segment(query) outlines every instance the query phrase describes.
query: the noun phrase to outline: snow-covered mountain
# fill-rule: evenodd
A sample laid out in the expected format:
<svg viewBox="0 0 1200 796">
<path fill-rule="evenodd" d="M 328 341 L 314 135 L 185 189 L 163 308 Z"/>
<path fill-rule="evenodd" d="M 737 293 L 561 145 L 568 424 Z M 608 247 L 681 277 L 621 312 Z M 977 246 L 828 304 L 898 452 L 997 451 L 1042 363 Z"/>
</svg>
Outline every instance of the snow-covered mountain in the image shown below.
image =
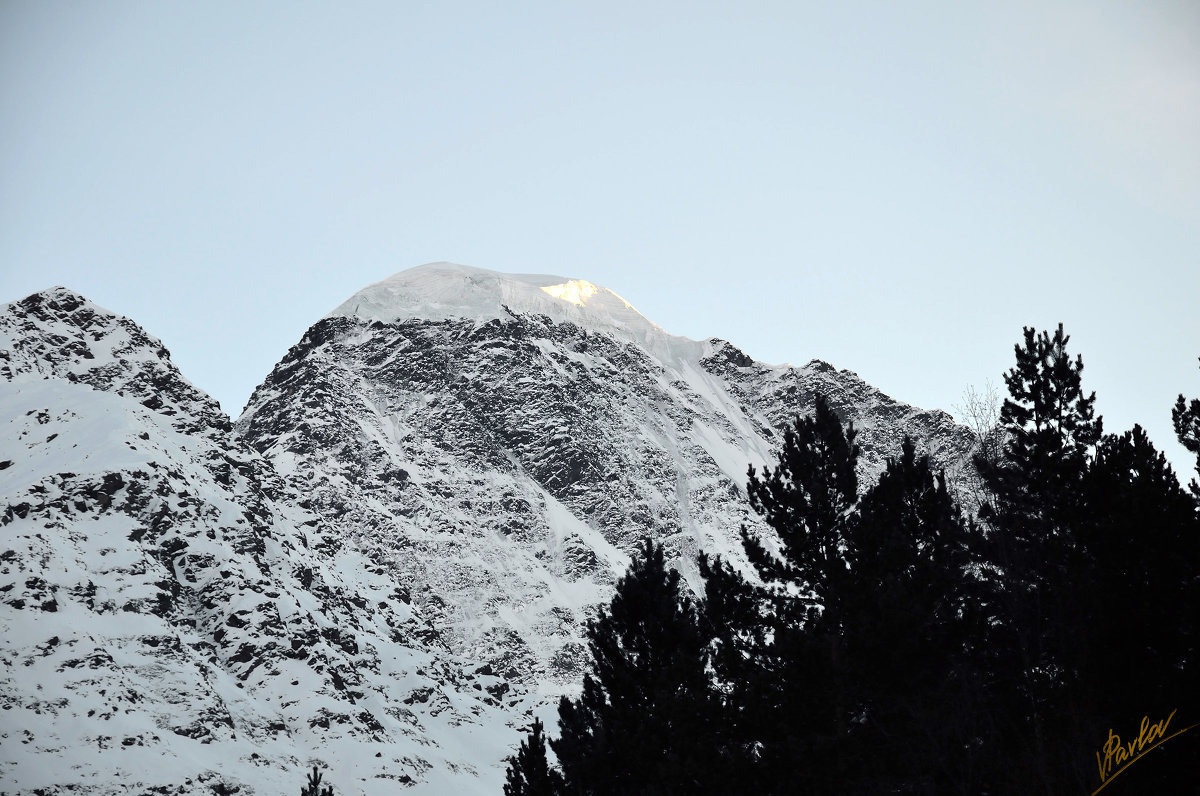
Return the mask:
<svg viewBox="0 0 1200 796">
<path fill-rule="evenodd" d="M 439 262 L 407 271 L 360 291 L 311 328 L 255 392 L 235 429 L 273 463 L 297 494 L 348 542 L 410 586 L 415 601 L 443 629 L 446 642 L 456 653 L 486 662 L 507 677 L 552 695 L 575 681 L 586 652 L 580 630 L 588 614 L 607 597 L 638 539 L 647 534 L 665 543 L 686 576 L 698 587 L 695 556 L 701 549 L 741 561 L 738 527 L 755 521 L 742 498 L 748 465 L 772 464 L 781 429 L 797 414 L 810 412 L 817 391 L 860 428 L 863 476 L 873 478 L 907 432 L 943 466 L 957 468 L 971 440 L 944 412 L 927 412 L 897 403 L 851 374 L 815 360 L 801 367 L 763 365 L 722 340 L 696 341 L 666 334 L 613 292 L 584 281 L 552 276 L 510 275 Z"/>
<path fill-rule="evenodd" d="M 236 425 L 179 374 L 162 345 L 135 324 L 60 288 L 0 308 L 0 661 L 0 792 L 207 793 L 221 780 L 258 794 L 295 793 L 307 766 L 322 763 L 339 794 L 500 792 L 504 763 L 533 710 L 548 718 L 554 698 L 575 688 L 585 655 L 582 623 L 609 595 L 635 543 L 646 534 L 664 542 L 694 586 L 698 550 L 741 561 L 738 526 L 757 522 L 743 500 L 747 466 L 772 464 L 782 429 L 821 392 L 860 429 L 862 476 L 871 480 L 907 433 L 953 474 L 972 440 L 948 415 L 898 404 L 853 375 L 816 360 L 802 367 L 761 365 L 725 341 L 676 338 L 648 321 L 615 293 L 579 279 L 499 273 L 442 263 L 411 269 L 361 291 L 311 327 L 258 388 Z"/>
<path fill-rule="evenodd" d="M 506 724 L 521 697 L 487 669 L 451 655 L 394 574 L 328 533 L 320 518 L 300 506 L 268 463 L 232 435 L 229 420 L 213 401 L 181 378 L 161 344 L 129 320 L 104 311 L 69 291 L 57 288 L 0 308 L 0 657 L 0 791 L 7 793 L 210 793 L 219 782 L 261 794 L 296 793 L 309 766 L 327 762 L 338 793 L 394 793 L 404 784 L 426 793 L 494 792 L 503 755 L 519 735 Z"/>
</svg>

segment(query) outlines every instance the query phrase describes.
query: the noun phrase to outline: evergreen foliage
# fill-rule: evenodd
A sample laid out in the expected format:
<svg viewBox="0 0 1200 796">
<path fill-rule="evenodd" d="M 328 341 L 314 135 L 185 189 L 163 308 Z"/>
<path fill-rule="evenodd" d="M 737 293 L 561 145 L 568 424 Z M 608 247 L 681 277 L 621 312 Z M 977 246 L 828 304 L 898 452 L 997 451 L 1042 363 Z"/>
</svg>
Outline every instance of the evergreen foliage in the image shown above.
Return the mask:
<svg viewBox="0 0 1200 796">
<path fill-rule="evenodd" d="M 608 794 L 713 793 L 721 773 L 713 752 L 714 718 L 708 688 L 706 639 L 699 629 L 693 604 L 682 592 L 679 573 L 666 567 L 662 547 L 646 540 L 625 576 L 619 580 L 609 610 L 588 624 L 587 635 L 592 661 L 579 699 L 562 698 L 559 708 L 560 737 L 550 742 L 561 766 L 565 790 L 569 793 Z"/>
<path fill-rule="evenodd" d="M 517 754 L 511 758 L 504 787 L 504 796 L 553 796 L 561 791 L 561 777 L 549 766 L 545 739 L 543 735 L 543 725 L 540 719 L 535 720 L 528 739 L 522 742 Z"/>
<path fill-rule="evenodd" d="M 742 536 L 747 555 L 764 582 L 778 595 L 793 597 L 793 587 L 811 592 L 811 599 L 785 600 L 784 606 L 824 605 L 824 622 L 837 621 L 836 603 L 846 568 L 842 552 L 849 512 L 857 500 L 857 461 L 859 450 L 852 422 L 844 427 L 823 396 L 817 395 L 813 416 L 795 419 L 792 428 L 786 430 L 778 464 L 774 470 L 764 467 L 761 479 L 751 465 L 747 489 L 751 506 L 779 536 L 779 557 L 769 553 L 763 543 L 743 528 Z M 817 614 L 805 611 L 806 620 L 817 621 Z"/>
<path fill-rule="evenodd" d="M 1086 480 L 1087 515 L 1083 531 L 1091 572 L 1086 584 L 1089 612 L 1085 625 L 1091 636 L 1086 662 L 1088 680 L 1109 693 L 1099 718 L 1111 724 L 1140 711 L 1170 712 L 1187 689 L 1195 693 L 1194 673 L 1197 598 L 1196 581 L 1200 571 L 1200 548 L 1195 505 L 1162 454 L 1155 449 L 1140 425 L 1131 431 L 1103 439 Z M 1133 671 L 1139 672 L 1135 680 L 1127 676 Z"/>
<path fill-rule="evenodd" d="M 308 781 L 301 791 L 301 796 L 334 796 L 334 792 L 332 786 L 322 785 L 322 775 L 317 766 L 314 765 L 312 771 L 308 776 Z"/>
<path fill-rule="evenodd" d="M 747 488 L 750 504 L 778 537 L 778 555 L 743 527 L 743 546 L 763 585 L 757 592 L 761 626 L 754 634 L 740 704 L 733 706 L 750 737 L 743 739 L 743 746 L 757 750 L 760 788 L 788 781 L 803 789 L 828 787 L 845 777 L 843 752 L 849 728 L 842 601 L 849 578 L 845 552 L 850 514 L 857 501 L 857 461 L 859 449 L 853 424 L 844 425 L 823 396 L 817 395 L 812 416 L 798 417 L 786 432 L 776 468 L 763 468 L 762 478 L 750 467 Z M 736 584 L 733 591 L 747 591 L 747 586 Z M 798 759 L 807 761 L 803 767 L 795 766 Z M 710 599 L 725 599 L 710 592 Z"/>
<path fill-rule="evenodd" d="M 850 707 L 854 721 L 852 756 L 856 763 L 851 781 L 866 791 L 974 792 L 979 786 L 961 764 L 974 754 L 969 743 L 976 730 L 978 701 L 971 698 L 975 672 L 963 662 L 970 586 L 967 576 L 973 528 L 964 524 L 941 473 L 935 473 L 927 456 L 917 456 L 912 440 L 905 438 L 899 458 L 891 459 L 877 484 L 864 494 L 848 528 L 847 550 L 851 568 L 845 596 L 846 666 L 854 700 Z"/>
<path fill-rule="evenodd" d="M 994 497 L 983 516 L 990 532 L 979 557 L 992 575 L 979 603 L 990 613 L 983 640 L 986 698 L 997 723 L 986 743 L 1007 762 L 989 774 L 1003 791 L 1018 792 L 1036 782 L 1040 793 L 1088 792 L 1097 786 L 1097 767 L 1092 755 L 1111 726 L 1135 725 L 1143 715 L 1167 714 L 1183 700 L 1193 700 L 1197 546 L 1196 507 L 1140 427 L 1121 435 L 1102 435 L 1101 420 L 1094 415 L 1094 394 L 1085 397 L 1081 385 L 1082 359 L 1069 357 L 1061 324 L 1053 336 L 1025 329 L 1025 347 L 1017 346 L 1017 366 L 1005 377 L 1011 393 L 1001 412 L 1007 437 L 1001 462 L 977 461 Z M 1176 408 L 1176 426 L 1185 445 L 1191 416 L 1181 399 Z"/>
<path fill-rule="evenodd" d="M 1200 476 L 1200 399 L 1192 398 L 1189 403 L 1181 393 L 1172 411 L 1172 418 L 1175 432 L 1180 443 L 1188 450 L 1196 456 L 1196 472 Z M 1190 483 L 1190 489 L 1197 502 L 1200 503 L 1200 483 L 1194 477 Z"/>
<path fill-rule="evenodd" d="M 982 601 L 993 613 L 984 648 L 991 659 L 985 666 L 991 673 L 993 710 L 1000 726 L 998 740 L 1013 764 L 1007 770 L 1022 780 L 1039 779 L 1050 793 L 1062 787 L 1084 787 L 1085 760 L 1062 758 L 1063 747 L 1050 737 L 1075 736 L 1084 730 L 1087 720 L 1072 709 L 1081 695 L 1078 631 L 1086 610 L 1077 587 L 1086 565 L 1077 535 L 1082 515 L 1082 484 L 1092 452 L 1102 433 L 1102 421 L 1094 415 L 1095 393 L 1085 396 L 1082 389 L 1083 360 L 1066 352 L 1069 339 L 1060 323 L 1053 336 L 1026 326 L 1023 345 L 1015 346 L 1016 364 L 1004 377 L 1010 393 L 1002 406 L 1000 420 L 1006 437 L 999 463 L 978 457 L 976 464 L 993 497 L 981 513 L 989 528 L 988 545 L 981 553 L 993 576 Z"/>
<path fill-rule="evenodd" d="M 701 554 L 704 601 L 695 607 L 657 545 L 645 540 L 606 612 L 587 627 L 592 660 L 580 698 L 559 704 L 560 739 L 550 741 L 563 773 L 549 767 L 540 722 L 511 762 L 505 794 L 875 793 L 1046 794 L 1093 792 L 1099 785 L 1096 754 L 1111 727 L 1136 733 L 1141 717 L 1164 718 L 1177 708 L 1200 710 L 1196 639 L 1200 584 L 1200 485 L 1187 492 L 1141 428 L 1107 436 L 1082 385 L 1083 361 L 1069 354 L 1062 325 L 1052 334 L 1027 328 L 1008 375 L 997 445 L 974 462 L 985 490 L 977 518 L 964 520 L 941 474 L 908 438 L 874 486 L 858 494 L 856 432 L 818 395 L 813 413 L 787 428 L 776 467 L 748 471 L 748 502 L 773 532 L 762 537 L 741 529 L 751 573 Z M 1185 751 L 1147 763 L 1145 786 L 1171 793 L 1195 786 Z M 1179 440 L 1200 459 L 1200 401 L 1179 398 L 1172 414 Z"/>
<path fill-rule="evenodd" d="M 765 468 L 761 478 L 751 469 L 748 487 L 751 504 L 778 536 L 779 554 L 743 530 L 744 545 L 762 584 L 752 583 L 723 562 L 700 558 L 706 585 L 705 616 L 715 637 L 714 661 L 729 725 L 736 732 L 728 751 L 744 771 L 739 780 L 764 793 L 886 791 L 894 787 L 956 788 L 969 793 L 974 783 L 947 771 L 948 761 L 971 755 L 963 738 L 975 725 L 972 711 L 959 708 L 949 720 L 941 709 L 948 703 L 963 704 L 971 687 L 971 674 L 961 664 L 970 534 L 941 477 L 908 439 L 877 485 L 859 499 L 855 469 L 858 452 L 853 424 L 843 424 L 820 395 L 812 417 L 798 418 L 785 436 L 777 468 Z"/>
<path fill-rule="evenodd" d="M 1036 333 L 1032 327 L 1024 328 L 1024 346 L 1015 346 L 1016 364 L 1004 377 L 1010 393 L 1001 408 L 1000 422 L 1007 435 L 999 465 L 984 457 L 976 462 L 999 504 L 1000 521 L 1028 540 L 1039 534 L 1055 535 L 1068 523 L 1078 495 L 1078 487 L 1092 450 L 1102 434 L 1102 420 L 1094 414 L 1095 393 L 1085 396 L 1082 390 L 1082 357 L 1072 359 L 1065 348 L 1070 339 L 1060 323 L 1052 338 L 1048 332 Z"/>
</svg>

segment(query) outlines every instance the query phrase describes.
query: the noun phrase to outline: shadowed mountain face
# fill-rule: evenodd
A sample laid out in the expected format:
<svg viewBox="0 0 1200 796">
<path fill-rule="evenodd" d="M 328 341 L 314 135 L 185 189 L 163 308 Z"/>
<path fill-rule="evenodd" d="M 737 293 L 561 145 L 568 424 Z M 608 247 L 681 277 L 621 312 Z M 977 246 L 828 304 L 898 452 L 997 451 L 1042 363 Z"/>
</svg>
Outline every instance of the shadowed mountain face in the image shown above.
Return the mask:
<svg viewBox="0 0 1200 796">
<path fill-rule="evenodd" d="M 820 393 L 860 428 L 862 477 L 872 481 L 907 433 L 953 475 L 971 440 L 947 415 L 900 405 L 850 374 L 817 361 L 800 368 L 759 364 L 726 342 L 673 338 L 605 288 L 552 276 L 516 276 L 436 263 L 370 286 L 310 328 L 261 385 L 236 425 L 178 373 L 163 345 L 135 324 L 60 288 L 0 308 L 0 546 L 0 791 L 209 793 L 220 780 L 265 794 L 295 792 L 312 762 L 325 761 L 338 794 L 497 792 L 520 726 L 576 685 L 584 657 L 583 622 L 608 597 L 636 542 L 646 534 L 665 543 L 680 570 L 698 588 L 694 554 L 703 549 L 743 564 L 737 528 L 757 522 L 743 499 L 747 466 L 772 464 L 782 429 Z"/>
</svg>

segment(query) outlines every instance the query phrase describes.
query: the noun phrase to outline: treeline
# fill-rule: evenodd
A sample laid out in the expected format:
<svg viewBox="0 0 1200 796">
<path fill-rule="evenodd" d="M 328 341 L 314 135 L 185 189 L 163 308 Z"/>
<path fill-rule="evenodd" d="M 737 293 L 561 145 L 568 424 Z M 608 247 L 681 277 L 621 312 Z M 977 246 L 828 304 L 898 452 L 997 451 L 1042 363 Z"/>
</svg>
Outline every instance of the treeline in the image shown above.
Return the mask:
<svg viewBox="0 0 1200 796">
<path fill-rule="evenodd" d="M 974 463 L 984 487 L 982 504 L 966 516 L 940 472 L 907 440 L 874 487 L 859 492 L 855 432 L 824 400 L 786 431 L 777 466 L 749 472 L 748 499 L 775 536 L 761 539 L 743 528 L 742 541 L 754 573 L 744 573 L 718 558 L 700 557 L 705 593 L 696 601 L 665 563 L 662 548 L 646 540 L 605 611 L 586 630 L 592 660 L 579 699 L 562 698 L 555 739 L 537 722 L 509 766 L 504 794 L 840 794 L 844 793 L 1087 794 L 1122 779 L 1141 792 L 1188 792 L 1196 786 L 1195 747 L 1166 746 L 1126 774 L 1120 770 L 1149 744 L 1200 720 L 1196 670 L 1196 608 L 1200 601 L 1200 488 L 1194 480 L 1187 492 L 1141 428 L 1107 436 L 1081 383 L 1082 359 L 1069 356 L 1062 325 L 1052 334 L 1027 328 L 1006 381 L 1009 395 L 1000 408 L 999 445 L 981 447 Z M 1200 462 L 1200 401 L 1179 399 L 1173 412 L 1176 434 Z"/>
</svg>

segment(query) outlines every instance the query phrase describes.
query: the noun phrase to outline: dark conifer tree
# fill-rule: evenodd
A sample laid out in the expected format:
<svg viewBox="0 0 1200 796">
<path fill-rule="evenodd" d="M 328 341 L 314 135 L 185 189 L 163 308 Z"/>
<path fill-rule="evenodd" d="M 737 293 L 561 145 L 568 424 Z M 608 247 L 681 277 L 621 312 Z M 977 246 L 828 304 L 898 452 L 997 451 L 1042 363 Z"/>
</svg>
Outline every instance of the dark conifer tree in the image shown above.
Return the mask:
<svg viewBox="0 0 1200 796">
<path fill-rule="evenodd" d="M 1155 449 L 1140 425 L 1131 431 L 1103 439 L 1085 483 L 1087 515 L 1082 534 L 1091 566 L 1090 579 L 1086 584 L 1089 610 L 1085 621 L 1089 643 L 1087 674 L 1091 693 L 1104 696 L 1093 702 L 1100 710 L 1096 723 L 1106 727 L 1136 721 L 1147 712 L 1169 713 L 1189 691 L 1195 694 L 1196 579 L 1200 576 L 1200 529 L 1197 525 L 1196 506 L 1161 453 Z"/>
<path fill-rule="evenodd" d="M 1065 348 L 1070 339 L 1060 323 L 1052 338 L 1048 332 L 1037 334 L 1031 326 L 1024 329 L 1024 346 L 1015 346 L 1016 364 L 1004 377 L 1010 393 L 1001 408 L 1000 422 L 1007 435 L 1000 464 L 984 459 L 978 462 L 993 494 L 999 499 L 1003 520 L 1010 532 L 1033 538 L 1051 536 L 1068 524 L 1078 499 L 1078 488 L 1090 454 L 1102 434 L 1102 420 L 1094 415 L 1095 393 L 1085 396 L 1082 390 L 1083 361 L 1078 355 L 1073 361 Z"/>
<path fill-rule="evenodd" d="M 592 659 L 580 699 L 563 698 L 559 707 L 560 738 L 549 741 L 560 762 L 566 793 L 599 794 L 728 793 L 728 785 L 719 780 L 722 767 L 715 754 L 714 725 L 707 673 L 707 640 L 698 628 L 694 606 L 682 591 L 679 573 L 666 567 L 662 547 L 646 540 L 625 576 L 620 579 L 608 611 L 588 625 L 587 636 Z"/>
<path fill-rule="evenodd" d="M 763 668 L 762 653 L 768 642 L 767 594 L 762 588 L 750 582 L 726 563 L 701 553 L 698 566 L 705 583 L 705 595 L 700 614 L 703 628 L 710 636 L 710 656 L 714 676 L 713 692 L 720 715 L 717 740 L 729 779 L 747 792 L 774 793 L 761 761 L 764 730 L 776 718 L 772 713 L 770 694 L 780 686 L 768 678 Z"/>
<path fill-rule="evenodd" d="M 1133 733 L 1144 715 L 1161 720 L 1177 709 L 1194 716 L 1200 708 L 1200 679 L 1196 675 L 1196 616 L 1200 598 L 1200 524 L 1195 497 L 1184 490 L 1174 472 L 1139 425 L 1131 431 L 1103 438 L 1085 478 L 1080 543 L 1086 557 L 1086 576 L 1079 578 L 1075 588 L 1085 599 L 1086 612 L 1078 635 L 1081 663 L 1080 713 L 1088 718 L 1093 747 L 1109 728 L 1127 727 Z M 1152 770 L 1141 772 L 1138 788 L 1147 792 L 1184 792 L 1194 785 L 1193 755 L 1200 745 L 1192 739 L 1190 750 L 1177 747 L 1157 757 Z M 1200 402 L 1194 403 L 1190 429 L 1188 408 L 1181 398 L 1175 409 L 1176 430 L 1185 446 L 1196 443 L 1189 433 L 1200 427 Z"/>
<path fill-rule="evenodd" d="M 792 428 L 786 430 L 778 465 L 773 471 L 765 466 L 760 479 L 752 465 L 749 471 L 747 489 L 751 506 L 776 533 L 780 542 L 780 556 L 771 555 L 760 541 L 743 528 L 742 538 L 748 556 L 765 583 L 779 592 L 789 585 L 799 586 L 812 595 L 807 604 L 823 606 L 824 622 L 837 622 L 838 587 L 847 567 L 842 553 L 847 519 L 857 499 L 857 459 L 859 454 L 853 422 L 844 426 L 822 395 L 816 396 L 813 416 L 795 419 Z"/>
<path fill-rule="evenodd" d="M 529 737 L 521 743 L 518 753 L 511 758 L 504 787 L 504 796 L 555 796 L 562 791 L 561 776 L 549 766 L 545 739 L 543 733 L 543 725 L 540 719 L 535 719 Z"/>
<path fill-rule="evenodd" d="M 1193 398 L 1188 402 L 1181 393 L 1172 411 L 1172 416 L 1175 432 L 1181 444 L 1196 457 L 1196 473 L 1200 476 L 1200 399 Z M 1200 504 L 1200 483 L 1194 477 L 1190 483 L 1190 489 L 1198 504 Z"/>
<path fill-rule="evenodd" d="M 1015 347 L 1016 365 L 1004 376 L 1010 395 L 1001 408 L 1001 424 L 1006 435 L 1001 462 L 975 461 L 993 496 L 980 512 L 989 529 L 987 551 L 992 579 L 982 606 L 992 613 L 987 644 L 994 715 L 998 721 L 996 754 L 1009 761 L 995 776 L 1007 776 L 1020 788 L 1037 781 L 1042 792 L 1051 793 L 1084 788 L 1090 770 L 1075 741 L 1091 728 L 1078 709 L 1081 701 L 1079 628 L 1086 610 L 1078 584 L 1087 578 L 1087 561 L 1078 536 L 1084 512 L 1082 486 L 1092 452 L 1102 433 L 1102 422 L 1094 413 L 1095 394 L 1085 395 L 1082 388 L 1083 359 L 1067 354 L 1068 337 L 1060 324 L 1053 335 L 1025 327 L 1024 344 Z"/>
<path fill-rule="evenodd" d="M 761 707 L 770 732 L 764 743 L 764 762 L 770 778 L 781 786 L 792 781 L 798 789 L 836 790 L 847 776 L 846 744 L 850 703 L 846 678 L 847 664 L 844 640 L 847 527 L 858 496 L 857 463 L 859 452 L 853 423 L 843 424 L 823 395 L 816 395 L 813 415 L 797 419 L 786 433 L 776 469 L 764 468 L 761 480 L 751 467 L 747 489 L 751 506 L 779 536 L 780 558 L 769 554 L 759 541 L 742 529 L 744 548 L 767 588 L 770 643 L 759 655 L 767 703 Z M 796 759 L 809 760 L 803 772 L 796 771 Z"/>
<path fill-rule="evenodd" d="M 314 765 L 312 771 L 308 776 L 308 780 L 306 785 L 302 787 L 301 796 L 333 796 L 334 792 L 332 786 L 322 785 L 322 775 L 317 766 Z"/>
<path fill-rule="evenodd" d="M 743 527 L 743 546 L 762 584 L 750 583 L 726 563 L 702 558 L 701 569 L 706 581 L 705 615 L 715 639 L 714 664 L 733 737 L 725 740 L 745 789 L 769 793 L 836 792 L 845 777 L 849 700 L 845 672 L 843 593 L 848 571 L 844 553 L 847 523 L 857 498 L 857 449 L 853 424 L 843 425 L 824 397 L 817 395 L 813 416 L 797 418 L 785 434 L 777 467 L 763 469 L 761 478 L 752 466 L 747 487 L 751 506 L 778 536 L 777 552 Z"/>
<path fill-rule="evenodd" d="M 847 548 L 851 566 L 849 585 L 844 595 L 847 662 L 853 700 L 853 769 L 848 791 L 978 793 L 981 784 L 972 776 L 980 701 L 976 695 L 975 673 L 965 662 L 969 584 L 967 576 L 971 535 L 947 489 L 944 476 L 934 473 L 927 456 L 917 456 L 912 440 L 905 438 L 900 456 L 890 460 L 878 483 L 864 494 L 848 529 Z"/>
<path fill-rule="evenodd" d="M 981 705 L 973 671 L 965 660 L 970 529 L 964 525 L 943 480 L 908 439 L 876 485 L 859 499 L 855 469 L 858 454 L 853 426 L 841 422 L 825 400 L 818 398 L 813 416 L 798 419 L 786 433 L 777 468 L 750 472 L 750 504 L 778 535 L 778 555 L 744 530 L 744 544 L 762 584 L 750 583 L 727 564 L 701 557 L 701 570 L 706 582 L 705 615 L 715 636 L 713 661 L 735 739 L 732 747 L 746 790 L 767 793 L 820 793 L 918 791 L 976 793 L 980 785 L 971 770 Z"/>
</svg>

